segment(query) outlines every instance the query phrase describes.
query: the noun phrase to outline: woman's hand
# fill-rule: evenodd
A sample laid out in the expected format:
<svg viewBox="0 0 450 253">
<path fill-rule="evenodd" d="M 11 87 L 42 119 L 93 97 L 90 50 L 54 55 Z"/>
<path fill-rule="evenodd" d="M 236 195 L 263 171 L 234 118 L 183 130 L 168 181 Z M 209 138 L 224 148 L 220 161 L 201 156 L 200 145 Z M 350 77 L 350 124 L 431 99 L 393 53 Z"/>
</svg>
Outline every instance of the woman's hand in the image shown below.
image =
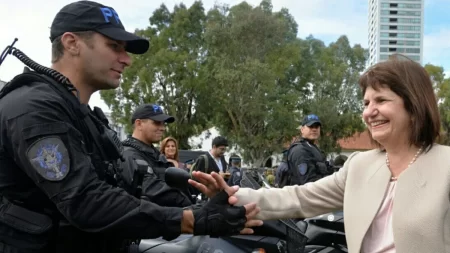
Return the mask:
<svg viewBox="0 0 450 253">
<path fill-rule="evenodd" d="M 193 180 L 189 179 L 189 183 L 203 193 L 209 198 L 211 198 L 214 196 L 224 188 L 220 186 L 218 181 L 214 178 L 213 178 L 211 174 L 207 174 L 199 171 L 194 171 L 193 170 L 192 175 L 195 180 Z M 228 194 L 235 191 L 227 191 Z M 214 172 L 213 172 L 211 173 L 218 174 Z"/>
<path fill-rule="evenodd" d="M 228 201 L 231 206 L 237 203 L 238 199 L 233 195 L 239 190 L 239 186 L 235 186 L 231 187 L 226 183 L 222 176 L 215 172 L 208 174 L 197 171 L 193 171 L 192 174 L 198 182 L 190 179 L 189 183 L 205 194 L 210 198 L 214 196 L 221 191 L 224 190 L 229 195 Z M 253 219 L 259 213 L 260 209 L 255 203 L 250 203 L 244 206 L 246 209 L 247 213 L 246 217 L 247 221 L 245 225 L 245 229 L 241 231 L 241 234 L 251 234 L 254 232 L 251 228 L 256 226 L 260 226 L 264 223 L 260 220 Z"/>
<path fill-rule="evenodd" d="M 226 183 L 222 176 L 215 172 L 208 174 L 201 172 L 197 171 L 193 171 L 192 174 L 197 181 L 189 179 L 189 183 L 210 198 L 214 196 L 222 190 L 225 190 L 230 197 L 229 201 L 231 205 L 237 203 L 237 198 L 233 196 L 235 192 L 239 189 L 239 186 L 235 186 L 231 187 Z"/>
</svg>

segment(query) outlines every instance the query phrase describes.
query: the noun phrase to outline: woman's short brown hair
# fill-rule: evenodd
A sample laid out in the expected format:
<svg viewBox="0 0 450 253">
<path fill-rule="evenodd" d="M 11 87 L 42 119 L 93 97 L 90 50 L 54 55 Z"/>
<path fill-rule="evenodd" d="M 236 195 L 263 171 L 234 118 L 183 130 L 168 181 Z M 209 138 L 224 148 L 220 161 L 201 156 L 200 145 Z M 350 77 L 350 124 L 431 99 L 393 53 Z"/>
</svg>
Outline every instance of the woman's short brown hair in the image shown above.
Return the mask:
<svg viewBox="0 0 450 253">
<path fill-rule="evenodd" d="M 169 141 L 173 141 L 175 143 L 175 147 L 176 149 L 175 154 L 173 159 L 176 161 L 178 161 L 179 157 L 178 148 L 178 143 L 176 139 L 172 137 L 167 137 L 161 142 L 160 149 L 160 153 L 165 155 L 165 149 L 168 144 Z"/>
<path fill-rule="evenodd" d="M 418 146 L 422 146 L 429 150 L 440 135 L 440 118 L 436 96 L 434 92 L 430 76 L 424 68 L 419 64 L 402 55 L 392 55 L 389 60 L 376 64 L 368 69 L 359 79 L 359 85 L 362 90 L 363 96 L 369 86 L 377 91 L 381 87 L 387 87 L 403 99 L 405 108 L 411 117 L 411 123 L 412 131 L 409 139 L 411 144 Z M 375 142 L 379 146 L 381 144 Z"/>
</svg>

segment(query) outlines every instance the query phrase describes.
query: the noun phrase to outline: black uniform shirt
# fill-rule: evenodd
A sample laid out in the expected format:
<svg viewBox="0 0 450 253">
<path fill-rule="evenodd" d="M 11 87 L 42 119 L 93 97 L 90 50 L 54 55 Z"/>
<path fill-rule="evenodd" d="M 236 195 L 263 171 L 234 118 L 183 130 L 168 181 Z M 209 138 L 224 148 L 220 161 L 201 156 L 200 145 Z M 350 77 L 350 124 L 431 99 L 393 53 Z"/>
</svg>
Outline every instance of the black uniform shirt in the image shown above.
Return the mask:
<svg viewBox="0 0 450 253">
<path fill-rule="evenodd" d="M 37 211 L 45 209 L 54 209 L 74 226 L 86 232 L 112 232 L 117 236 L 121 235 L 125 237 L 152 238 L 163 236 L 167 238 L 174 238 L 180 234 L 182 214 L 182 209 L 171 207 L 161 207 L 150 202 L 138 199 L 126 193 L 123 189 L 114 187 L 98 179 L 93 165 L 84 144 L 86 139 L 74 126 L 74 122 L 67 103 L 61 96 L 46 83 L 36 83 L 15 89 L 0 100 L 0 195 L 31 210 Z M 1 223 L 0 226 L 7 226 Z"/>
<path fill-rule="evenodd" d="M 159 152 L 154 148 L 132 137 L 131 137 L 126 141 L 133 144 L 133 146 L 126 146 L 124 152 L 124 159 L 122 175 L 127 184 L 131 184 L 131 180 L 134 172 L 132 168 L 132 163 L 136 160 L 142 160 L 146 161 L 151 169 L 151 173 L 146 173 L 143 179 L 142 192 L 143 197 L 147 198 L 153 202 L 163 206 L 182 207 L 186 207 L 193 204 L 189 197 L 179 189 L 171 187 L 156 175 L 162 174 L 157 172 L 160 171 L 162 172 L 173 164 L 170 163 L 165 163 L 158 161 L 159 157 Z"/>
</svg>

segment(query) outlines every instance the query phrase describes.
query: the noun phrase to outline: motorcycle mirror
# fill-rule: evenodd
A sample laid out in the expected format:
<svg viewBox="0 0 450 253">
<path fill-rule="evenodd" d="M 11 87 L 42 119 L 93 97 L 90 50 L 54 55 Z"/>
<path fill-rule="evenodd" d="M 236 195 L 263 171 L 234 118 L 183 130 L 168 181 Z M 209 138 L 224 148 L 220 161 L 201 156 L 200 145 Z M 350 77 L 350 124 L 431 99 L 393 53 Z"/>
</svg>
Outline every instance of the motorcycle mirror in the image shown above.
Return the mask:
<svg viewBox="0 0 450 253">
<path fill-rule="evenodd" d="M 271 186 L 261 174 L 262 173 L 258 173 L 258 175 L 263 184 L 263 187 L 268 188 L 266 189 L 273 188 Z"/>
<path fill-rule="evenodd" d="M 170 167 L 165 170 L 165 182 L 170 186 L 176 188 L 183 189 L 188 186 L 188 179 L 190 179 L 190 176 L 188 172 L 182 169 L 173 167 Z"/>
</svg>

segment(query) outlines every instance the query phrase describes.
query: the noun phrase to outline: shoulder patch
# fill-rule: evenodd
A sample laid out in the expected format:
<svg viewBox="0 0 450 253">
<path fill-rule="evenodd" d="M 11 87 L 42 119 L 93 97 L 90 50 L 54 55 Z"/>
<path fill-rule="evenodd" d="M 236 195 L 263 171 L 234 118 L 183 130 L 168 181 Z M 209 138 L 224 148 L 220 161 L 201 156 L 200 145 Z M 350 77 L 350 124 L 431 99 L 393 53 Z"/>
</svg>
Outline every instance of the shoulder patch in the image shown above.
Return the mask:
<svg viewBox="0 0 450 253">
<path fill-rule="evenodd" d="M 27 152 L 27 156 L 31 164 L 36 171 L 45 179 L 52 181 L 60 181 L 64 179 L 69 172 L 70 168 L 70 159 L 68 151 L 65 145 L 59 137 L 51 136 L 40 139 L 36 141 L 29 147 Z"/>
<path fill-rule="evenodd" d="M 308 170 L 307 165 L 306 163 L 302 163 L 298 165 L 298 170 L 300 174 L 301 176 L 302 174 L 302 176 L 306 174 Z"/>
</svg>

